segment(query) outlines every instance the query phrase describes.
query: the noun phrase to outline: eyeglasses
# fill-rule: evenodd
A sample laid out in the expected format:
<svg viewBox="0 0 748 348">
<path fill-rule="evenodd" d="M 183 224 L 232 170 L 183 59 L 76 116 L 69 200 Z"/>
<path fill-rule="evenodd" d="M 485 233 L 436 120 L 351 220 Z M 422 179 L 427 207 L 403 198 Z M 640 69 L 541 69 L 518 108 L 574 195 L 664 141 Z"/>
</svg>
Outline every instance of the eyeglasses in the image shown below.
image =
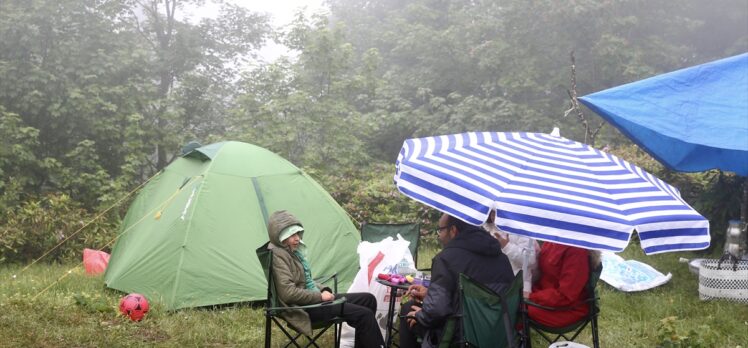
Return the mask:
<svg viewBox="0 0 748 348">
<path fill-rule="evenodd" d="M 449 224 L 438 228 L 433 231 L 437 234 L 443 230 L 447 229 L 455 225 L 453 224 Z"/>
</svg>

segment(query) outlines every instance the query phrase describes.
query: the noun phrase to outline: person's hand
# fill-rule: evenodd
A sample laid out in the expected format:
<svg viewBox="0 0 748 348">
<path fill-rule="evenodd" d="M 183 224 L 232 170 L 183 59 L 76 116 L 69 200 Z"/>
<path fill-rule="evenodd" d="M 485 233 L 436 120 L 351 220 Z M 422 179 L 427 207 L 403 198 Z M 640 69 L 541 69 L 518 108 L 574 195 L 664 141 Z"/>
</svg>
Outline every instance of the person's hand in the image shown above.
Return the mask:
<svg viewBox="0 0 748 348">
<path fill-rule="evenodd" d="M 425 286 L 421 285 L 414 284 L 414 285 L 409 286 L 407 291 L 413 299 L 417 301 L 422 302 L 425 297 L 426 297 L 428 289 Z"/>
<path fill-rule="evenodd" d="M 492 237 L 496 238 L 499 242 L 502 248 L 503 248 L 507 245 L 509 240 L 509 236 L 508 235 L 504 236 L 501 235 L 503 234 L 496 232 L 495 232 L 491 234 L 494 236 Z"/>
<path fill-rule="evenodd" d="M 327 291 L 324 291 L 321 293 L 321 297 L 323 302 L 332 301 L 336 298 L 335 297 L 331 292 Z"/>
<path fill-rule="evenodd" d="M 417 314 L 420 310 L 421 312 L 421 307 L 414 305 L 411 306 L 411 311 L 407 314 L 406 319 L 407 317 L 407 323 L 410 328 L 412 328 L 416 325 L 417 321 L 415 318 L 416 312 Z"/>
</svg>

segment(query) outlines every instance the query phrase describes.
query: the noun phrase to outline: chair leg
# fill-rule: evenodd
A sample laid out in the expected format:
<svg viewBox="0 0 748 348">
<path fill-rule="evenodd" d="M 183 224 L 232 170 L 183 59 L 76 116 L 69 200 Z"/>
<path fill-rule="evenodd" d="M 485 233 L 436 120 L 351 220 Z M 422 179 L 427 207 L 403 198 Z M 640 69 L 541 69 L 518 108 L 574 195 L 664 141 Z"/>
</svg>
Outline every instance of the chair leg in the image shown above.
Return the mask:
<svg viewBox="0 0 748 348">
<path fill-rule="evenodd" d="M 270 348 L 271 346 L 272 333 L 271 330 L 271 321 L 270 317 L 266 316 L 265 338 L 265 348 Z"/>
<path fill-rule="evenodd" d="M 528 317 L 527 306 L 523 301 L 520 305 L 521 307 L 521 312 L 523 328 L 523 348 L 532 348 L 531 337 L 531 329 L 529 325 L 529 321 Z"/>
<path fill-rule="evenodd" d="M 334 332 L 335 348 L 340 348 L 341 335 L 342 331 L 341 324 L 335 324 Z"/>
<path fill-rule="evenodd" d="M 592 318 L 592 320 L 591 327 L 593 339 L 593 347 L 595 348 L 599 348 L 600 345 L 599 340 L 598 331 L 597 318 L 596 316 Z"/>
</svg>

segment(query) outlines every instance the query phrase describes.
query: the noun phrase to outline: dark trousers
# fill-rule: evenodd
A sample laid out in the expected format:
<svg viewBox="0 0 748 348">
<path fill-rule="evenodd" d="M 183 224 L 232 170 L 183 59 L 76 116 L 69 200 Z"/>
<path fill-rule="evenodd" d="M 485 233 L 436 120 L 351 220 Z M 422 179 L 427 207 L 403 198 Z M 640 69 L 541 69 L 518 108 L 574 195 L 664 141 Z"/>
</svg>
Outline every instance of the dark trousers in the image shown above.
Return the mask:
<svg viewBox="0 0 748 348">
<path fill-rule="evenodd" d="M 312 322 L 324 321 L 329 320 L 337 316 L 344 318 L 346 323 L 355 329 L 355 347 L 360 348 L 378 348 L 383 347 L 384 343 L 381 332 L 375 317 L 377 306 L 376 298 L 371 293 L 344 293 L 335 295 L 336 299 L 344 296 L 347 300 L 344 304 L 320 308 L 306 309 Z"/>
<path fill-rule="evenodd" d="M 418 341 L 419 338 L 424 338 L 426 330 L 419 323 L 410 328 L 405 317 L 401 317 L 399 323 L 400 348 L 414 348 L 422 346 Z M 415 303 L 412 299 L 403 304 L 400 312 L 402 316 L 406 316 L 412 309 L 411 308 Z"/>
</svg>

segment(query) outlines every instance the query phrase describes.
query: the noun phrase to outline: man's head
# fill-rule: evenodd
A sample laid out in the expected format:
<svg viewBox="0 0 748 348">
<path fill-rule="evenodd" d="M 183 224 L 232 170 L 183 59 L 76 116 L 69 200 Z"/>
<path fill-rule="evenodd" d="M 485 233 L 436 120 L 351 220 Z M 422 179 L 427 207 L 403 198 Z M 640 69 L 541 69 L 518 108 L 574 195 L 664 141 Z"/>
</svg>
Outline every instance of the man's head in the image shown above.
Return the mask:
<svg viewBox="0 0 748 348">
<path fill-rule="evenodd" d="M 468 225 L 463 221 L 449 215 L 445 213 L 440 218 L 438 222 L 437 233 L 438 238 L 443 247 L 446 247 L 448 243 L 458 235 L 458 234 L 466 229 Z"/>
</svg>

